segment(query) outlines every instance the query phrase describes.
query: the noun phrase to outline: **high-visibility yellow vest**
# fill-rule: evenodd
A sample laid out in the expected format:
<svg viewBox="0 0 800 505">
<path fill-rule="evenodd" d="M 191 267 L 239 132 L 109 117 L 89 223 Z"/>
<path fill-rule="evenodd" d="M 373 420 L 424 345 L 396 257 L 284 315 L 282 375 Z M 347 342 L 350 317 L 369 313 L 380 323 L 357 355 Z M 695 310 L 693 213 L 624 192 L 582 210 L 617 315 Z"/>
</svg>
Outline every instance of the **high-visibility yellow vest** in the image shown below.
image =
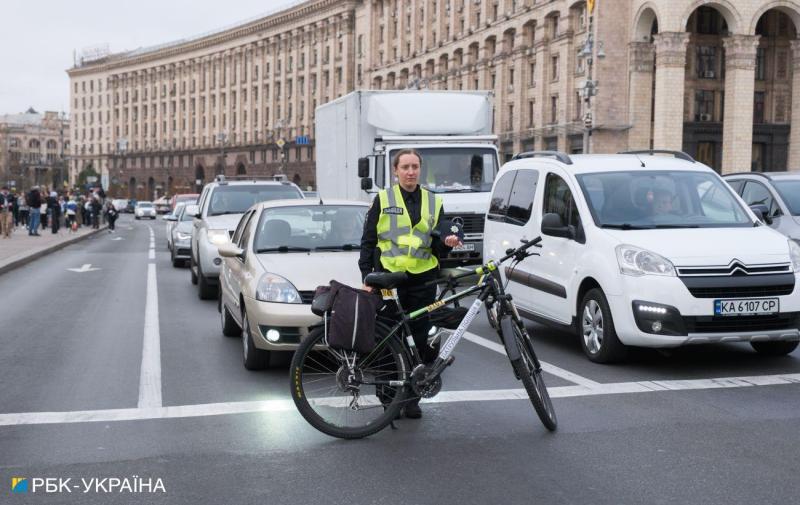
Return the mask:
<svg viewBox="0 0 800 505">
<path fill-rule="evenodd" d="M 431 250 L 432 241 L 431 232 L 438 220 L 442 205 L 441 198 L 421 187 L 421 209 L 419 222 L 412 227 L 410 216 L 403 200 L 399 185 L 395 185 L 391 188 L 379 191 L 380 214 L 377 226 L 378 246 L 381 251 L 381 265 L 390 272 L 402 271 L 417 274 L 430 270 L 438 266 L 438 260 Z"/>
</svg>

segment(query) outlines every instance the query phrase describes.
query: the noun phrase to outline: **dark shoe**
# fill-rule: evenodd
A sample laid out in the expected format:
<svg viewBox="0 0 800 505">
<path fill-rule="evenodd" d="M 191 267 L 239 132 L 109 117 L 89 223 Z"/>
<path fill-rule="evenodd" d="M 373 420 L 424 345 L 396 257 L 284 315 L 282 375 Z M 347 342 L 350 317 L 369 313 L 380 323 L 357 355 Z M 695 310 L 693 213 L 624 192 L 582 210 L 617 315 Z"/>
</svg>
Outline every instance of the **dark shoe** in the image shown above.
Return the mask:
<svg viewBox="0 0 800 505">
<path fill-rule="evenodd" d="M 419 399 L 410 402 L 404 407 L 403 412 L 405 417 L 411 419 L 419 419 L 422 417 L 422 413 L 421 409 L 419 405 Z"/>
</svg>

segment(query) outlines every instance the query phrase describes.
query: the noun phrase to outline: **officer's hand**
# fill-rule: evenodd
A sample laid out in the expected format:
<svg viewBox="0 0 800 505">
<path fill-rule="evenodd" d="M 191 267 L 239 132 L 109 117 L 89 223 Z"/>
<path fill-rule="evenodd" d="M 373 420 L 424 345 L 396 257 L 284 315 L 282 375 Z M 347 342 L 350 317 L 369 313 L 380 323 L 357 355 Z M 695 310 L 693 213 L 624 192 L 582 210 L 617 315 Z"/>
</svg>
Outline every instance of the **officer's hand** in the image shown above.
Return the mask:
<svg viewBox="0 0 800 505">
<path fill-rule="evenodd" d="M 373 290 L 373 288 L 364 284 L 361 289 L 367 292 L 372 292 Z"/>
<path fill-rule="evenodd" d="M 458 246 L 463 245 L 462 241 L 461 241 L 457 235 L 448 235 L 444 240 L 445 245 L 452 248 Z"/>
</svg>

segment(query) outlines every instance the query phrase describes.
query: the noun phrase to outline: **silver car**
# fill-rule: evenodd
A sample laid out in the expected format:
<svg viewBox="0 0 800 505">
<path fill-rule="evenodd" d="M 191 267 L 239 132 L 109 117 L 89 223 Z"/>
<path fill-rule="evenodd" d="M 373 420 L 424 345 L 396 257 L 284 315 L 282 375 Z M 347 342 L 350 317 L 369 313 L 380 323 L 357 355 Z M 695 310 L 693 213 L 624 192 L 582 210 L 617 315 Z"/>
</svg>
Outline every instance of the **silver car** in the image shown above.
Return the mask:
<svg viewBox="0 0 800 505">
<path fill-rule="evenodd" d="M 187 204 L 184 202 L 180 202 L 182 203 L 177 204 L 174 210 L 166 215 L 162 218 L 165 222 L 165 234 L 167 246 L 167 250 L 171 251 L 173 242 L 172 239 L 172 231 L 175 227 L 179 220 L 179 216 L 183 208 Z"/>
<path fill-rule="evenodd" d="M 176 267 L 187 264 L 191 256 L 191 239 L 193 231 L 193 219 L 198 210 L 198 205 L 194 204 L 180 204 L 180 210 L 175 217 L 175 226 L 170 230 L 170 246 L 172 266 Z"/>
<path fill-rule="evenodd" d="M 723 178 L 741 197 L 748 206 L 761 212 L 765 223 L 800 244 L 800 172 L 747 172 L 727 175 Z"/>
</svg>

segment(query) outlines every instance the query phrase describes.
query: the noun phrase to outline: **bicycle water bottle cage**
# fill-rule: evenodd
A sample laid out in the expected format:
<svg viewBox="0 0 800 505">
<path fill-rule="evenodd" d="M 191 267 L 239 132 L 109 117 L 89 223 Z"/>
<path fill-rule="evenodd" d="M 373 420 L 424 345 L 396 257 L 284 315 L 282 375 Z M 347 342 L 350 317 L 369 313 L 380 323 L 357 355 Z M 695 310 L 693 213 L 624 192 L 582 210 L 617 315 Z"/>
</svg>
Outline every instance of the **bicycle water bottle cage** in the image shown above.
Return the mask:
<svg viewBox="0 0 800 505">
<path fill-rule="evenodd" d="M 391 273 L 387 272 L 374 272 L 367 275 L 364 280 L 364 284 L 372 288 L 385 289 L 392 289 L 406 282 L 407 278 L 407 274 L 404 272 L 395 272 Z"/>
</svg>

